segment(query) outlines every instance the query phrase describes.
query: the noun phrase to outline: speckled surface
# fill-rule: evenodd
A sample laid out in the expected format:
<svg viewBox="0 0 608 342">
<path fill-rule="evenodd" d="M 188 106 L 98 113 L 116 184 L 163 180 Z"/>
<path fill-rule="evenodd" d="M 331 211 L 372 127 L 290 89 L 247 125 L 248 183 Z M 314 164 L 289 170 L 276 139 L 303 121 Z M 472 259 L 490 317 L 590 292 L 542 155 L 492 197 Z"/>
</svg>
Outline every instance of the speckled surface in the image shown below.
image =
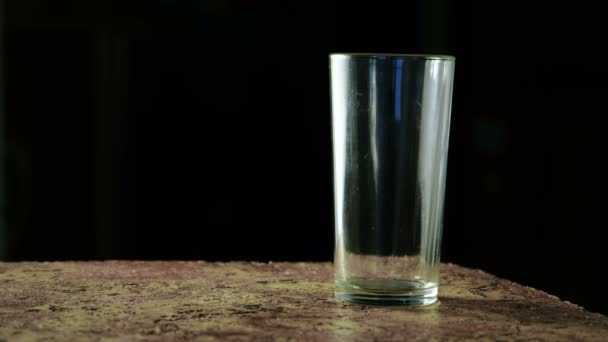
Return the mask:
<svg viewBox="0 0 608 342">
<path fill-rule="evenodd" d="M 608 318 L 585 310 L 548 294 L 504 280 L 483 272 L 449 264 L 442 266 L 440 302 L 427 307 L 412 309 L 362 307 L 338 302 L 334 299 L 332 285 L 332 265 L 328 263 L 274 263 L 142 262 L 112 261 L 105 262 L 0 263 L 0 341 L 78 341 L 83 340 L 114 341 L 253 340 L 344 341 L 511 340 L 556 341 L 608 341 Z"/>
</svg>

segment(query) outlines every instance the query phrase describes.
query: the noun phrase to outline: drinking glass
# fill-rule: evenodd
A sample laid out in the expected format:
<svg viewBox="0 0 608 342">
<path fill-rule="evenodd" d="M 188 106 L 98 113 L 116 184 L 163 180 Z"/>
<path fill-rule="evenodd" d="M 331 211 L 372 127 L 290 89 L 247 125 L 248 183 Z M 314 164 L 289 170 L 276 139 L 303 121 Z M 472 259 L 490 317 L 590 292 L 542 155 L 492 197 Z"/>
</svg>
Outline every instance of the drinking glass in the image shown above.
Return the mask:
<svg viewBox="0 0 608 342">
<path fill-rule="evenodd" d="M 428 55 L 372 54 L 353 54 L 338 53 L 330 55 L 334 176 L 335 228 L 335 293 L 338 299 L 365 305 L 386 305 L 417 306 L 431 304 L 437 300 L 448 143 L 455 57 L 450 56 Z"/>
</svg>

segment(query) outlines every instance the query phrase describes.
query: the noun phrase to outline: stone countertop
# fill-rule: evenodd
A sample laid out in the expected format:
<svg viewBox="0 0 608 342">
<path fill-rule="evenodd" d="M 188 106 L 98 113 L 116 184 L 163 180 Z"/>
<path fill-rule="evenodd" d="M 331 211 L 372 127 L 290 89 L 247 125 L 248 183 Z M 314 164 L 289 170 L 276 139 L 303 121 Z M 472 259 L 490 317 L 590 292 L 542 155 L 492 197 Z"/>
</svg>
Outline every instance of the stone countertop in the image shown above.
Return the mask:
<svg viewBox="0 0 608 342">
<path fill-rule="evenodd" d="M 0 341 L 59 341 L 82 340 L 117 341 L 257 340 L 340 341 L 388 341 L 467 340 L 608 341 L 608 317 L 588 311 L 543 292 L 495 277 L 487 273 L 451 264 L 442 265 L 440 300 L 433 305 L 414 309 L 357 306 L 336 301 L 333 295 L 331 263 L 176 262 L 108 261 L 104 262 L 46 262 L 0 263 Z"/>
</svg>

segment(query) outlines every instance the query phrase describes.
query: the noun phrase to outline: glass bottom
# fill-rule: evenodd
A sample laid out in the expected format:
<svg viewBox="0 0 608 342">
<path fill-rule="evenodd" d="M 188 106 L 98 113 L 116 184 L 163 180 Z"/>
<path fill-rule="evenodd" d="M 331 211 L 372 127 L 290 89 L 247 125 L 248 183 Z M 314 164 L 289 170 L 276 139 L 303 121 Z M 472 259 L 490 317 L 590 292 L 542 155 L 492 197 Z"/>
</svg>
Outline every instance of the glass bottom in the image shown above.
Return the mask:
<svg viewBox="0 0 608 342">
<path fill-rule="evenodd" d="M 433 303 L 437 300 L 438 289 L 436 283 L 427 283 L 420 281 L 414 281 L 391 279 L 366 279 L 364 280 L 355 280 L 348 282 L 336 281 L 335 294 L 337 299 L 352 303 L 368 306 L 400 306 L 413 307 L 429 305 Z"/>
</svg>

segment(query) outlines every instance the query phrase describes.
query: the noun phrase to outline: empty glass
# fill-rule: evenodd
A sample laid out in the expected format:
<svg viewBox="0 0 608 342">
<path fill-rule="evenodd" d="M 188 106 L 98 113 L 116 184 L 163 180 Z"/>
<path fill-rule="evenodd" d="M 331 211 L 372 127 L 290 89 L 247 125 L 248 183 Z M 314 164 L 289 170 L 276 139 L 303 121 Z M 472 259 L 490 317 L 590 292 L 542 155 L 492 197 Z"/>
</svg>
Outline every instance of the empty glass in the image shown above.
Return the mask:
<svg viewBox="0 0 608 342">
<path fill-rule="evenodd" d="M 334 167 L 335 230 L 335 293 L 339 299 L 366 305 L 396 305 L 415 306 L 433 303 L 437 299 L 444 195 L 452 92 L 455 58 L 450 56 L 377 54 L 330 54 Z"/>
</svg>

